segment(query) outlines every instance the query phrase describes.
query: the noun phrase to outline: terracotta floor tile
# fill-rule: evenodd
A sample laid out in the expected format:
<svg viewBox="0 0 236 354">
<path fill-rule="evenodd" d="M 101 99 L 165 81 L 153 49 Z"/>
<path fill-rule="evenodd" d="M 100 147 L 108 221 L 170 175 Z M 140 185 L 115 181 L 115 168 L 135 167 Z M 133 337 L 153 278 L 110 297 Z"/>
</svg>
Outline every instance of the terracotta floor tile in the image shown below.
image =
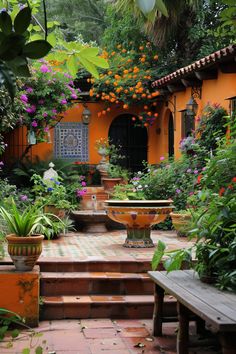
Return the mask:
<svg viewBox="0 0 236 354">
<path fill-rule="evenodd" d="M 80 321 L 81 323 L 81 327 L 92 328 L 114 328 L 114 326 L 113 322 L 109 319 L 84 319 Z"/>
<path fill-rule="evenodd" d="M 144 338 L 150 335 L 149 334 L 149 333 L 145 327 L 126 327 L 121 329 L 121 333 L 120 331 L 119 334 L 121 337 L 132 337 L 130 338 L 136 337 L 140 337 Z"/>
<path fill-rule="evenodd" d="M 86 328 L 88 329 L 84 329 L 83 332 L 86 338 L 92 338 L 90 339 L 101 338 L 111 338 L 118 336 L 117 333 L 117 331 L 113 328 Z"/>
<path fill-rule="evenodd" d="M 71 350 L 75 350 L 79 349 L 80 350 L 84 349 L 88 349 L 88 345 L 84 337 L 83 333 L 80 332 L 80 329 L 76 330 L 75 330 L 69 329 L 71 330 L 62 331 L 64 330 L 51 333 L 51 338 L 53 343 L 53 347 L 55 351 L 60 350 L 67 350 L 67 349 Z"/>
<path fill-rule="evenodd" d="M 144 320 L 132 320 L 126 319 L 128 320 L 124 319 L 125 320 L 121 319 L 116 319 L 118 320 L 114 320 L 113 323 L 118 327 L 139 327 L 144 326 L 143 321 Z"/>
<path fill-rule="evenodd" d="M 115 350 L 127 349 L 126 345 L 125 344 L 122 340 L 121 338 L 115 337 L 114 338 L 96 339 L 90 339 L 89 341 L 89 345 L 91 349 L 92 352 L 95 352 L 96 348 L 98 350 L 110 350 L 110 351 L 112 354 L 114 349 Z"/>
</svg>

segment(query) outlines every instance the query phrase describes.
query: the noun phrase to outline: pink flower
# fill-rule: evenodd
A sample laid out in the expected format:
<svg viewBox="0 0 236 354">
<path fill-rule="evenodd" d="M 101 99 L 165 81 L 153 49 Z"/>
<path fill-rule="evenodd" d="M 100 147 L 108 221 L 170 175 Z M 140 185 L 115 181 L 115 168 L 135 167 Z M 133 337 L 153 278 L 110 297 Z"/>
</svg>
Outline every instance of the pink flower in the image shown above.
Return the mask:
<svg viewBox="0 0 236 354">
<path fill-rule="evenodd" d="M 42 64 L 44 65 L 41 65 L 40 69 L 42 73 L 46 73 L 51 71 L 50 70 L 46 64 Z"/>
<path fill-rule="evenodd" d="M 35 113 L 36 109 L 36 106 L 34 105 L 31 106 L 26 109 L 27 114 L 28 113 L 32 113 L 31 114 Z"/>
<path fill-rule="evenodd" d="M 62 104 L 67 104 L 67 100 L 65 99 L 63 99 L 59 102 Z"/>
<path fill-rule="evenodd" d="M 56 109 L 52 109 L 52 113 L 55 113 L 56 115 L 57 111 Z"/>
<path fill-rule="evenodd" d="M 160 159 L 162 161 L 166 158 L 163 156 L 161 156 Z"/>
<path fill-rule="evenodd" d="M 86 182 L 84 181 L 82 181 L 81 184 L 84 188 L 86 186 Z"/>
<path fill-rule="evenodd" d="M 0 166 L 4 166 L 4 162 L 2 161 L 0 161 Z"/>
<path fill-rule="evenodd" d="M 33 88 L 29 87 L 27 87 L 26 90 L 27 93 L 32 93 L 33 92 Z"/>
<path fill-rule="evenodd" d="M 41 115 L 43 115 L 43 117 L 47 117 L 48 116 L 47 112 L 45 112 Z"/>
<path fill-rule="evenodd" d="M 33 127 L 37 127 L 38 125 L 38 124 L 34 119 L 34 122 L 33 120 L 31 124 L 32 126 Z"/>
<path fill-rule="evenodd" d="M 44 132 L 48 132 L 49 131 L 49 127 L 45 127 L 44 130 Z"/>
<path fill-rule="evenodd" d="M 45 99 L 41 99 L 37 102 L 41 105 L 43 105 L 45 101 L 43 100 Z"/>
<path fill-rule="evenodd" d="M 20 96 L 20 100 L 24 103 L 27 103 L 28 102 L 28 98 L 27 95 L 23 94 Z"/>
<path fill-rule="evenodd" d="M 77 95 L 74 93 L 72 93 L 71 96 L 72 99 L 77 99 Z"/>
</svg>

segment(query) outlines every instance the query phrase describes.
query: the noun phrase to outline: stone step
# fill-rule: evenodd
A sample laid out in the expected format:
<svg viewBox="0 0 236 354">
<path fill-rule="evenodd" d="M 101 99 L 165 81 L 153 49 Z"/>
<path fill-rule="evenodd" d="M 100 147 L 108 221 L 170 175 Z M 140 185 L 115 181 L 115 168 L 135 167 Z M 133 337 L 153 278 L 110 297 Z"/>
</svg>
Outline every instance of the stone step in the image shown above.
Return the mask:
<svg viewBox="0 0 236 354">
<path fill-rule="evenodd" d="M 40 314 L 40 320 L 47 320 L 72 319 L 99 318 L 122 319 L 137 319 L 152 318 L 153 314 L 154 301 L 154 297 L 150 295 L 139 295 L 119 296 L 97 295 L 88 296 L 82 295 L 72 296 L 42 297 L 42 302 Z M 164 316 L 171 317 L 176 317 L 176 302 L 172 297 L 166 296 L 164 306 Z"/>
<path fill-rule="evenodd" d="M 41 272 L 120 272 L 139 273 L 143 273 L 151 270 L 151 259 L 144 259 L 136 260 L 131 258 L 125 259 L 114 260 L 114 256 L 112 259 L 94 259 L 94 257 L 88 258 L 81 260 L 71 259 L 66 257 L 56 258 L 45 258 L 41 257 L 37 263 L 40 267 Z"/>
<path fill-rule="evenodd" d="M 154 286 L 153 282 L 147 274 L 148 273 L 138 273 L 106 272 L 65 272 L 61 273 L 49 272 L 42 272 L 40 282 L 41 296 L 75 295 L 109 294 L 110 295 L 153 295 L 154 291 Z"/>
</svg>

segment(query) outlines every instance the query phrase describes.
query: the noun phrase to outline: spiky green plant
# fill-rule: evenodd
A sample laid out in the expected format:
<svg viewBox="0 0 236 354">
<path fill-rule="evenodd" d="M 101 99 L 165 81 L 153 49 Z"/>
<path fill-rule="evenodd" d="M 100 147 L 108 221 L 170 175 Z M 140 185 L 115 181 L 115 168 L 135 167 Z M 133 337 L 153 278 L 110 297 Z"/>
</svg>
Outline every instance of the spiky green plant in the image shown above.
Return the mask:
<svg viewBox="0 0 236 354">
<path fill-rule="evenodd" d="M 12 198 L 12 203 L 10 207 L 0 206 L 0 214 L 6 223 L 9 231 L 20 237 L 26 237 L 36 233 L 40 233 L 46 225 L 52 228 L 52 221 L 49 214 L 44 214 L 42 209 L 37 206 L 33 205 L 27 207 L 21 211 L 16 205 L 14 200 Z"/>
</svg>

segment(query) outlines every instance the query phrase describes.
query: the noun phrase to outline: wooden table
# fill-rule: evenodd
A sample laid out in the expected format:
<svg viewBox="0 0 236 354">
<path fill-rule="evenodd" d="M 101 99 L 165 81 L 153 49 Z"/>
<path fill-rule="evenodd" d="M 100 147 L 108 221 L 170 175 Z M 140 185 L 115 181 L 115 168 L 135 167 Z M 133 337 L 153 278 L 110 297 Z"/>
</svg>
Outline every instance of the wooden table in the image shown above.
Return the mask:
<svg viewBox="0 0 236 354">
<path fill-rule="evenodd" d="M 177 354 L 188 354 L 188 344 L 189 322 L 191 315 L 194 314 L 205 324 L 207 328 L 214 332 L 218 333 L 222 348 L 223 354 L 236 354 L 236 294 L 221 291 L 209 284 L 202 283 L 195 272 L 191 270 L 181 270 L 168 273 L 165 271 L 152 271 L 148 273 L 155 283 L 155 302 L 153 319 L 154 321 L 154 336 L 162 336 L 163 310 L 163 301 L 165 292 L 174 296 L 177 300 L 177 308 L 179 324 L 179 329 L 177 341 Z"/>
</svg>

